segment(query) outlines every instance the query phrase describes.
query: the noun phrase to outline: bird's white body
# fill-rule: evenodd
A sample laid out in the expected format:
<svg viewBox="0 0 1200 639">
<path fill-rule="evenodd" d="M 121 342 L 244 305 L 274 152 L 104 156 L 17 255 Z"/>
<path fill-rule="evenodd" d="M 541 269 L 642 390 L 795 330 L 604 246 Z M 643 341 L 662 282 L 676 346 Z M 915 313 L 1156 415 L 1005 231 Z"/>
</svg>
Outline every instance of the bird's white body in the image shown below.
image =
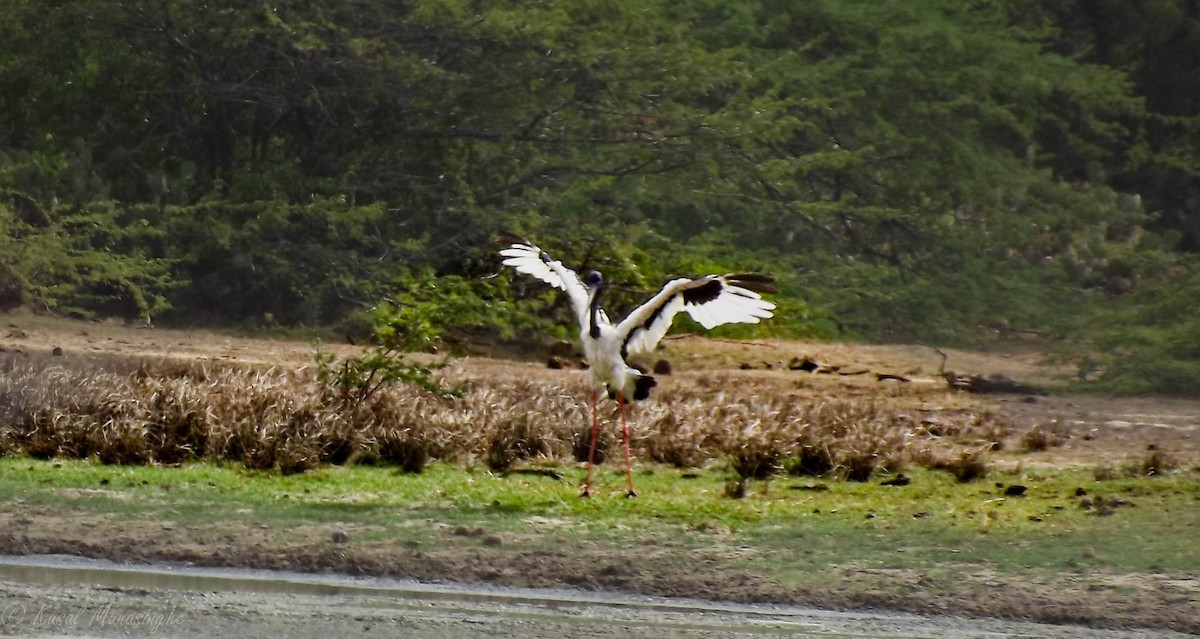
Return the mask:
<svg viewBox="0 0 1200 639">
<path fill-rule="evenodd" d="M 616 327 L 609 324 L 603 324 L 598 327 L 600 334 L 598 338 L 592 338 L 587 327 L 581 328 L 580 335 L 585 361 L 588 362 L 592 380 L 596 390 L 608 389 L 615 392 L 619 388 L 626 397 L 634 398 L 635 392 L 631 386 L 643 373 L 628 365 L 620 353 L 623 339 Z"/>
<path fill-rule="evenodd" d="M 756 323 L 773 315 L 774 304 L 761 298 L 756 290 L 771 291 L 770 278 L 754 274 L 732 275 L 711 275 L 695 279 L 681 278 L 668 282 L 661 291 L 616 324 L 611 322 L 597 302 L 604 282 L 597 271 L 588 272 L 586 286 L 577 274 L 532 244 L 516 243 L 500 252 L 505 264 L 566 292 L 571 301 L 581 327 L 580 336 L 585 358 L 589 365 L 594 386 L 592 455 L 594 455 L 597 424 L 595 405 L 599 391 L 606 389 L 619 403 L 624 418 L 625 398 L 644 399 L 655 384 L 653 377 L 643 374 L 628 364 L 626 358 L 650 354 L 665 335 L 677 313 L 685 310 L 696 322 L 709 329 L 725 323 Z M 584 495 L 588 494 L 592 464 L 589 456 L 588 478 L 584 485 Z M 628 428 L 623 425 L 627 461 L 629 465 Z M 631 467 L 628 467 L 630 496 L 634 495 Z"/>
</svg>

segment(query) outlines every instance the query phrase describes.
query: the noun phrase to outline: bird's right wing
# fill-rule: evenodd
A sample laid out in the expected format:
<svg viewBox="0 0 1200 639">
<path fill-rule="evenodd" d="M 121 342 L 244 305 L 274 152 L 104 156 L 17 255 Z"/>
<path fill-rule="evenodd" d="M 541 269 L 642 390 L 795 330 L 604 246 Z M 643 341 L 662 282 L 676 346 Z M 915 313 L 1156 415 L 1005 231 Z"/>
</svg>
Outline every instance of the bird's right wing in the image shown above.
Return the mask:
<svg viewBox="0 0 1200 639">
<path fill-rule="evenodd" d="M 707 329 L 730 323 L 757 323 L 761 320 L 772 317 L 776 304 L 761 298 L 760 293 L 775 293 L 771 278 L 760 274 L 748 273 L 733 275 L 711 275 L 694 279 L 680 278 L 667 283 L 660 292 L 628 315 L 617 327 L 617 334 L 623 336 L 625 352 L 633 355 L 650 353 L 666 334 L 676 314 L 681 311 L 687 312 L 693 319 Z"/>
<path fill-rule="evenodd" d="M 586 288 L 574 271 L 566 267 L 535 245 L 514 242 L 510 247 L 500 251 L 500 255 L 506 258 L 502 264 L 512 267 L 519 272 L 536 278 L 567 293 L 581 326 L 587 325 L 589 295 Z"/>
</svg>

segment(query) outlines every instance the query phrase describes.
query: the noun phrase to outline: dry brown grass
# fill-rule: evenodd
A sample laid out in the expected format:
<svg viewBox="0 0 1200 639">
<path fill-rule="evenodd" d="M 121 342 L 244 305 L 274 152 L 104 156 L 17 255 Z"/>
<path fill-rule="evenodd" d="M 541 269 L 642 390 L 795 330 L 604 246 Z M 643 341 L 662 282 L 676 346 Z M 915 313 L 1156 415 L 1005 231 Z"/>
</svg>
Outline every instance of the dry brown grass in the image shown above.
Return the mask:
<svg viewBox="0 0 1200 639">
<path fill-rule="evenodd" d="M 1061 446 L 1068 440 L 1067 430 L 1057 422 L 1037 424 L 1025 432 L 1020 438 L 1021 449 L 1025 452 L 1038 452 Z"/>
<path fill-rule="evenodd" d="M 1174 470 L 1179 467 L 1179 463 L 1172 455 L 1161 450 L 1155 446 L 1151 446 L 1142 457 L 1133 459 L 1127 464 L 1128 473 L 1133 476 L 1150 477 L 1161 475 Z"/>
<path fill-rule="evenodd" d="M 972 450 L 961 450 L 951 453 L 926 448 L 921 450 L 913 457 L 915 462 L 927 468 L 947 471 L 954 475 L 959 482 L 970 482 L 986 477 L 991 470 L 986 461 L 986 449 L 979 448 Z"/>
<path fill-rule="evenodd" d="M 585 458 L 590 434 L 584 374 L 551 372 L 492 361 L 466 362 L 443 371 L 446 381 L 466 389 L 461 399 L 440 399 L 412 387 L 394 387 L 356 405 L 343 402 L 317 381 L 310 368 L 164 360 L 151 362 L 112 357 L 83 359 L 1 354 L 0 369 L 0 452 L 18 452 L 37 457 L 94 458 L 109 464 L 177 464 L 200 459 L 234 461 L 256 469 L 301 472 L 320 464 L 387 463 L 418 473 L 430 459 L 466 464 L 483 463 L 496 472 L 538 458 L 567 463 Z M 837 400 L 812 391 L 796 379 L 711 370 L 665 384 L 651 401 L 641 403 L 633 410 L 633 452 L 639 459 L 690 468 L 727 464 L 742 480 L 764 478 L 783 472 L 865 481 L 878 471 L 894 472 L 910 462 L 950 470 L 966 478 L 979 470 L 985 451 L 998 448 L 1014 427 L 992 415 L 963 408 L 926 410 L 884 395 L 847 394 Z M 615 404 L 602 405 L 604 426 L 597 454 L 598 462 L 614 440 Z"/>
</svg>

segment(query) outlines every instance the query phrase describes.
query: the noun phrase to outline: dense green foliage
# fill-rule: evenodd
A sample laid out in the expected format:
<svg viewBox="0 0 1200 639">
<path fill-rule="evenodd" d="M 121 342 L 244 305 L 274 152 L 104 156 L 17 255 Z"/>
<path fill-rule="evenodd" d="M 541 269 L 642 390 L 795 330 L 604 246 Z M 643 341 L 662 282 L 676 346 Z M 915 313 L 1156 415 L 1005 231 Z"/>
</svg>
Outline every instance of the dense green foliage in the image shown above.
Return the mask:
<svg viewBox="0 0 1200 639">
<path fill-rule="evenodd" d="M 185 323 L 327 325 L 343 322 L 386 298 L 439 305 L 436 317 L 447 335 L 521 337 L 542 333 L 563 303 L 535 285 L 496 277 L 495 237 L 514 232 L 540 242 L 568 263 L 601 268 L 619 287 L 609 296 L 618 307 L 641 300 L 668 274 L 769 269 L 782 283 L 782 312 L 768 329 L 787 335 L 970 342 L 984 334 L 1036 333 L 1060 340 L 1102 367 L 1112 387 L 1194 394 L 1199 354 L 1173 345 L 1195 333 L 1195 319 L 1173 309 L 1194 307 L 1198 296 L 1186 255 L 1200 251 L 1200 110 L 1196 89 L 1200 26 L 1195 3 L 1040 0 L 878 0 L 482 3 L 467 1 L 154 2 L 149 0 L 13 0 L 0 9 L 0 303 Z"/>
</svg>

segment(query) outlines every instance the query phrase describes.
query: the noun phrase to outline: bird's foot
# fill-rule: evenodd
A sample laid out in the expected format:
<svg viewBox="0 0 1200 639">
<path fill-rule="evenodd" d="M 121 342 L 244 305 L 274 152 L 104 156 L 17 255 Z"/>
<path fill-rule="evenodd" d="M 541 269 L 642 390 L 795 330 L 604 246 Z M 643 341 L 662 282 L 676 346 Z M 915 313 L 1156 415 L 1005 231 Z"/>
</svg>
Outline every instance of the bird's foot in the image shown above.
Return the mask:
<svg viewBox="0 0 1200 639">
<path fill-rule="evenodd" d="M 628 499 L 636 498 L 637 497 L 637 493 L 633 490 L 629 490 L 626 495 L 625 497 Z"/>
<path fill-rule="evenodd" d="M 591 496 L 590 487 L 584 486 L 580 494 L 580 498 L 588 498 Z"/>
</svg>

